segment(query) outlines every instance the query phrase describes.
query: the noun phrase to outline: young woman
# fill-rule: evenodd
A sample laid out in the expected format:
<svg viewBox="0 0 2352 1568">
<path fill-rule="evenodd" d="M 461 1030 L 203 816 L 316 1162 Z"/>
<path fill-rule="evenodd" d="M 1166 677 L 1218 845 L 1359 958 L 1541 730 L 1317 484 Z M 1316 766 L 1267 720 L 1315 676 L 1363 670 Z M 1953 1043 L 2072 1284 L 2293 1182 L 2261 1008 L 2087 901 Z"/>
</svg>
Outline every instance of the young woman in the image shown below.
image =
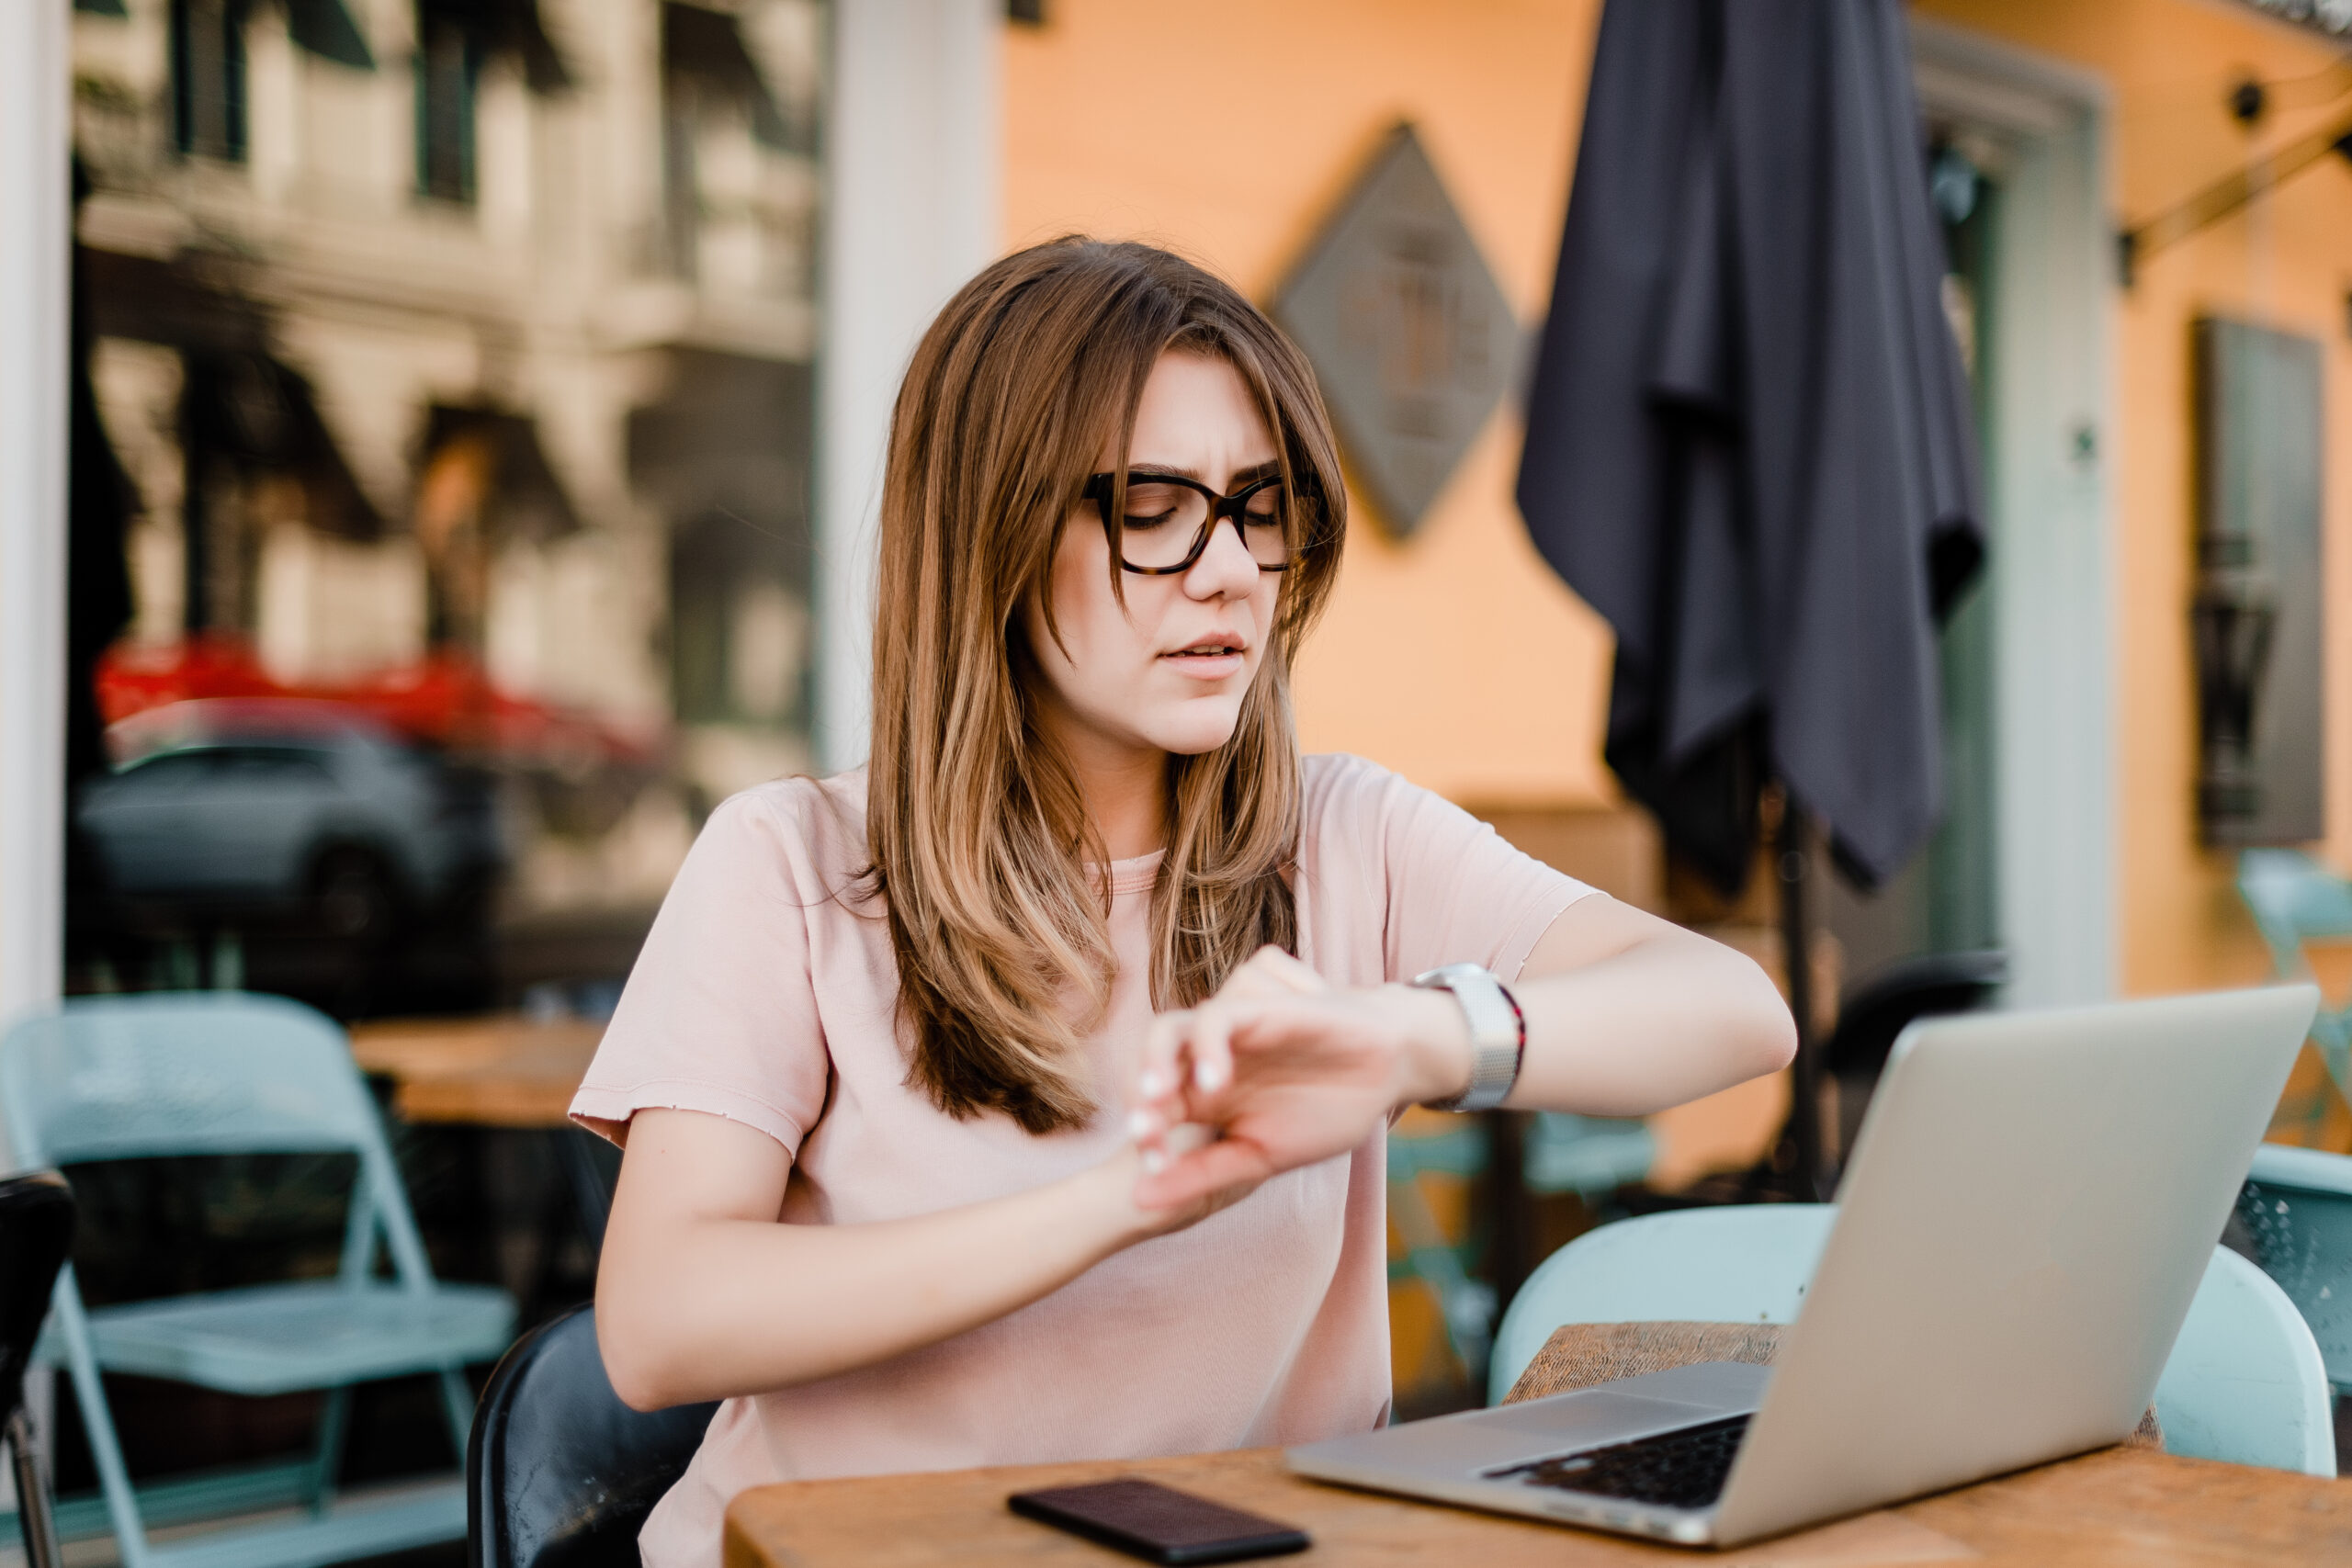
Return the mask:
<svg viewBox="0 0 2352 1568">
<path fill-rule="evenodd" d="M 884 485 L 872 763 L 856 773 L 759 786 L 716 811 L 674 882 L 572 1112 L 627 1148 L 596 1293 L 600 1339 L 615 1388 L 638 1407 L 725 1398 L 698 1456 L 642 1532 L 650 1568 L 716 1564 L 725 1503 L 742 1487 L 791 1478 L 1283 1444 L 1377 1425 L 1389 1403 L 1383 1137 L 1395 1112 L 1414 1103 L 1523 1106 L 1635 1116 L 1781 1066 L 1793 1049 L 1791 1020 L 1764 975 L 1740 955 L 1594 892 L 1517 852 L 1465 813 L 1364 761 L 1296 754 L 1290 671 L 1338 572 L 1345 500 L 1332 437 L 1304 358 L 1229 286 L 1158 249 L 1065 238 L 992 265 L 948 304 L 918 349 L 898 401 Z M 1416 628 L 1400 625 L 1394 657 L 1412 658 Z"/>
</svg>

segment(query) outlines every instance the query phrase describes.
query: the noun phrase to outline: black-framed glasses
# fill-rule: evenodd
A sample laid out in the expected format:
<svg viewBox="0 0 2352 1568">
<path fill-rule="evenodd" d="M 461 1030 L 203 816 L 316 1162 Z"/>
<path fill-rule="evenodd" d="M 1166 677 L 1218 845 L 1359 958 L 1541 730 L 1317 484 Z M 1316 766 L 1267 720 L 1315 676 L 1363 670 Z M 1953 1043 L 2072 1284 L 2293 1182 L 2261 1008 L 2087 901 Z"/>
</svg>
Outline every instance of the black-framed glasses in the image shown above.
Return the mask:
<svg viewBox="0 0 2352 1568">
<path fill-rule="evenodd" d="M 1281 475 L 1268 475 L 1225 495 L 1185 477 L 1152 471 L 1130 471 L 1125 477 L 1124 505 L 1114 496 L 1117 474 L 1092 474 L 1080 494 L 1092 502 L 1125 570 L 1145 575 L 1172 575 L 1187 571 L 1205 551 L 1219 522 L 1229 518 L 1261 571 L 1288 570 L 1298 552 L 1295 500 Z"/>
</svg>

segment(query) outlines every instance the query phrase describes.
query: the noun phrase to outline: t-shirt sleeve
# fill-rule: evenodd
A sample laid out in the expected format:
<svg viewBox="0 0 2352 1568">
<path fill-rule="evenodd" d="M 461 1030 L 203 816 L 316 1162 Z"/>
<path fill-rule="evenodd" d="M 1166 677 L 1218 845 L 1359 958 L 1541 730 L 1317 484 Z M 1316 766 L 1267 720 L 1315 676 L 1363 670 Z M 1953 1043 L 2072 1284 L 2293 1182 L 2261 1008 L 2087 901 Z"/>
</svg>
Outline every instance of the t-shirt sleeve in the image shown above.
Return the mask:
<svg viewBox="0 0 2352 1568">
<path fill-rule="evenodd" d="M 1437 795 L 1360 758 L 1317 758 L 1331 770 L 1320 782 L 1330 791 L 1321 807 L 1336 819 L 1326 824 L 1375 863 L 1385 899 L 1384 946 L 1385 978 L 1399 981 L 1450 962 L 1476 962 L 1507 981 L 1516 978 L 1534 945 L 1562 910 L 1596 890 L 1518 850 L 1485 823 Z"/>
<path fill-rule="evenodd" d="M 675 1108 L 723 1116 L 765 1132 L 794 1155 L 824 1106 L 831 1070 L 811 977 L 808 908 L 799 878 L 808 863 L 803 820 L 771 789 L 727 800 L 713 813 L 686 856 L 645 942 L 570 1113 L 575 1121 L 616 1143 L 625 1142 L 628 1119 L 641 1108 Z"/>
</svg>

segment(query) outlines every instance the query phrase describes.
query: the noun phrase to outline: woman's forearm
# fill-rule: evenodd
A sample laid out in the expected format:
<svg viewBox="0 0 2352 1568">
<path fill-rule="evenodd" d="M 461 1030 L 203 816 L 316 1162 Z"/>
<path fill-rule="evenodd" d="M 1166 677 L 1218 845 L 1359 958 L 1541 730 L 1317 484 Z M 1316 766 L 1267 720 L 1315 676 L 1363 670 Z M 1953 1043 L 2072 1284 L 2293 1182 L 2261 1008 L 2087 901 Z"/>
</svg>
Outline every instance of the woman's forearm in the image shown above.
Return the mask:
<svg viewBox="0 0 2352 1568">
<path fill-rule="evenodd" d="M 765 1186 L 742 1180 L 746 1167 L 788 1159 L 764 1134 L 697 1113 L 643 1111 L 637 1116 L 601 1262 L 597 1292 L 598 1333 L 609 1377 L 626 1403 L 645 1409 L 763 1391 L 870 1365 L 984 1324 L 1042 1297 L 1166 1222 L 1133 1205 L 1134 1173 L 1119 1159 L 1028 1191 L 909 1219 L 845 1225 L 788 1224 L 742 1213 L 736 1195 Z"/>
<path fill-rule="evenodd" d="M 1510 1107 L 1635 1117 L 1690 1100 L 1785 1066 L 1795 1048 L 1793 1023 L 1774 986 L 1757 964 L 1733 949 L 1603 897 L 1573 904 L 1537 943 L 1511 988 L 1526 1020 L 1526 1047 Z M 1408 1011 L 1412 1042 L 1403 1077 L 1408 1100 L 1440 1100 L 1459 1093 L 1468 1081 L 1470 1053 L 1460 1008 L 1442 994 L 1398 989 L 1394 1005 Z"/>
<path fill-rule="evenodd" d="M 1572 971 L 1523 978 L 1514 993 L 1526 1015 L 1528 1036 L 1520 1078 L 1507 1103 L 1516 1108 L 1558 1110 L 1601 1116 L 1643 1116 L 1786 1066 L 1796 1046 L 1792 1019 L 1769 977 L 1747 956 L 1708 939 L 1672 927 Z"/>
</svg>

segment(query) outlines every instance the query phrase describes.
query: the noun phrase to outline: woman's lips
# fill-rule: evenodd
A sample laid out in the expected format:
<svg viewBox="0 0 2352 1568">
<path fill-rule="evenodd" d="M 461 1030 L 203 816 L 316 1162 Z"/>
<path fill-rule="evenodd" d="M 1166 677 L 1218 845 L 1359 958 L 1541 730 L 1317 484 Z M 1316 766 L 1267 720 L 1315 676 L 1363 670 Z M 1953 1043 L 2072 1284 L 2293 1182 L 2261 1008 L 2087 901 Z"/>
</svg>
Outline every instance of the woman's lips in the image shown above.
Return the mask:
<svg viewBox="0 0 2352 1568">
<path fill-rule="evenodd" d="M 1203 681 L 1221 680 L 1242 671 L 1246 657 L 1238 650 L 1184 649 L 1160 656 L 1160 660 L 1184 675 Z"/>
</svg>

